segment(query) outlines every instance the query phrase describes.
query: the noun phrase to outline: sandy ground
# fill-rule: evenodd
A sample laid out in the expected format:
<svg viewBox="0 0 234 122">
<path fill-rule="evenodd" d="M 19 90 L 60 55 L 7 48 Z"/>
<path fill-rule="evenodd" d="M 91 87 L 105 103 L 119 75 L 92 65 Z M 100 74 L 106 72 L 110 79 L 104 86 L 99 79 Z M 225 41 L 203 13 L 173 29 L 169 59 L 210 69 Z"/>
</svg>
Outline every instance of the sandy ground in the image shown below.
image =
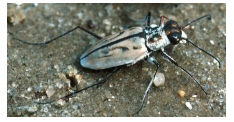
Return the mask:
<svg viewBox="0 0 234 122">
<path fill-rule="evenodd" d="M 155 70 L 155 66 L 143 60 L 129 67 L 123 66 L 120 71 L 113 76 L 104 84 L 84 91 L 75 95 L 67 101 L 63 100 L 49 104 L 40 104 L 34 103 L 39 101 L 43 102 L 53 100 L 69 93 L 77 89 L 83 88 L 94 83 L 99 79 L 104 78 L 112 69 L 97 71 L 89 70 L 81 67 L 78 59 L 85 50 L 98 40 L 80 30 L 77 30 L 65 36 L 50 44 L 42 46 L 27 45 L 12 39 L 13 35 L 7 34 L 7 116 L 156 116 L 186 116 L 226 116 L 226 4 L 24 4 L 20 5 L 12 4 L 7 4 L 8 20 L 8 31 L 14 33 L 14 36 L 32 43 L 39 42 L 43 42 L 59 35 L 71 29 L 77 25 L 80 25 L 103 37 L 110 35 L 133 26 L 145 26 L 133 21 L 143 19 L 150 10 L 153 18 L 152 23 L 158 24 L 160 15 L 163 15 L 178 22 L 181 27 L 190 21 L 206 14 L 212 14 L 212 20 L 204 19 L 193 24 L 184 30 L 187 34 L 189 39 L 218 58 L 223 66 L 219 68 L 212 58 L 191 45 L 180 45 L 172 51 L 169 47 L 166 51 L 170 55 L 182 66 L 197 78 L 209 94 L 205 95 L 195 82 L 185 73 L 169 62 L 162 59 L 161 55 L 156 52 L 152 54 L 158 61 L 160 65 L 159 71 L 165 75 L 166 80 L 164 85 L 159 87 L 152 86 L 149 93 L 145 105 L 138 115 L 132 115 L 139 107 L 146 88 L 151 78 L 149 74 Z M 179 90 L 185 91 L 185 97 L 180 97 L 177 92 Z M 192 106 L 191 110 L 185 106 L 185 102 L 189 102 Z M 50 91 L 55 92 L 49 98 L 46 91 Z"/>
</svg>

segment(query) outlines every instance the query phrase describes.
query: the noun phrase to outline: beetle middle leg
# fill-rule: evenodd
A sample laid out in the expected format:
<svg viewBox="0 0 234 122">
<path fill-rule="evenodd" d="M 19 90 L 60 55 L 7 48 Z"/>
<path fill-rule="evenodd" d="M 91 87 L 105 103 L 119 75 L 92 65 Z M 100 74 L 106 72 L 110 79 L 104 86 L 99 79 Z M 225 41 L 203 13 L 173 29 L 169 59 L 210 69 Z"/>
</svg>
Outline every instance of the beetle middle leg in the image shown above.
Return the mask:
<svg viewBox="0 0 234 122">
<path fill-rule="evenodd" d="M 156 65 L 156 71 L 154 73 L 153 77 L 150 82 L 144 94 L 141 105 L 137 112 L 133 113 L 135 114 L 138 114 L 141 110 L 142 109 L 146 99 L 147 95 L 149 91 L 156 76 L 157 70 L 158 72 L 159 64 L 155 58 L 153 57 L 148 57 L 147 60 L 151 63 L 155 65 Z"/>
</svg>

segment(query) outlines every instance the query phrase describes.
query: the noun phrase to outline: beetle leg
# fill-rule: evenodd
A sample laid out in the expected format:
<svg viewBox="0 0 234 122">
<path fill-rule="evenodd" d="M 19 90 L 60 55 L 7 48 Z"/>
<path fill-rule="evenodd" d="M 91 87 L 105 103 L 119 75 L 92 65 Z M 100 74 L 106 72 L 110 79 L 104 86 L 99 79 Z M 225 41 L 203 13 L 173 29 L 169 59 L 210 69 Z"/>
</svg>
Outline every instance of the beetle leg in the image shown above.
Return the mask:
<svg viewBox="0 0 234 122">
<path fill-rule="evenodd" d="M 101 38 L 102 40 L 102 37 L 84 28 L 80 26 L 76 26 L 76 27 L 64 33 L 63 34 L 56 37 L 52 39 L 45 42 L 37 43 L 31 43 L 17 38 L 16 39 L 13 33 L 9 31 L 7 31 L 7 32 L 14 37 L 12 38 L 23 43 L 31 45 L 45 45 L 57 40 L 57 39 L 62 37 L 68 34 L 77 29 L 80 29 L 84 31 L 94 37 L 100 40 Z"/>
<path fill-rule="evenodd" d="M 158 72 L 159 64 L 155 58 L 153 57 L 148 57 L 147 60 L 151 63 L 155 64 L 156 66 L 157 67 L 152 79 L 151 80 L 144 94 L 141 105 L 137 112 L 133 114 L 138 114 L 141 110 L 142 109 L 146 99 L 147 95 L 149 91 L 156 76 L 157 70 Z"/>
<path fill-rule="evenodd" d="M 42 104 L 51 104 L 53 102 L 57 101 L 61 99 L 65 99 L 70 98 L 74 95 L 82 91 L 86 90 L 95 86 L 97 86 L 106 82 L 109 77 L 115 73 L 120 70 L 120 67 L 116 67 L 112 72 L 108 74 L 105 78 L 98 82 L 94 84 L 79 90 L 77 90 L 74 92 L 62 97 L 58 98 L 58 99 L 47 102 L 37 102 L 35 103 Z"/>
<path fill-rule="evenodd" d="M 193 75 L 186 70 L 181 66 L 171 57 L 165 52 L 162 50 L 161 49 L 161 54 L 163 58 L 169 61 L 181 69 L 189 75 L 199 86 L 204 92 L 207 96 L 207 93 L 203 88 L 199 82 L 195 79 Z"/>
<path fill-rule="evenodd" d="M 96 84 L 97 88 L 100 86 L 98 85 L 105 83 L 109 77 L 115 73 L 120 70 L 121 67 L 116 67 L 116 68 L 103 79 L 102 79 L 97 83 Z M 95 85 L 94 83 L 93 85 Z"/>
</svg>

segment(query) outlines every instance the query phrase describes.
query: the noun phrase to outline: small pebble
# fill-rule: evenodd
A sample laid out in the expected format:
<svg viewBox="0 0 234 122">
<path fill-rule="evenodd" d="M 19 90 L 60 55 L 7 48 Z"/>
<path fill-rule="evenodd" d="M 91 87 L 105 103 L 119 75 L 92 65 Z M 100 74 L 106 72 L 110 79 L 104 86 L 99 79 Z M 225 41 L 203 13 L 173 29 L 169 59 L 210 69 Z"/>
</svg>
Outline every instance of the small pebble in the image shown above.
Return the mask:
<svg viewBox="0 0 234 122">
<path fill-rule="evenodd" d="M 157 73 L 155 78 L 153 82 L 154 82 L 155 86 L 159 86 L 164 84 L 165 80 L 165 77 L 163 73 Z"/>
<path fill-rule="evenodd" d="M 78 75 L 75 76 L 76 80 L 81 80 L 82 78 L 82 76 L 78 74 Z"/>
<path fill-rule="evenodd" d="M 178 90 L 178 92 L 176 93 L 178 93 L 180 97 L 184 97 L 185 93 L 186 92 L 182 90 Z"/>
<path fill-rule="evenodd" d="M 37 111 L 37 107 L 34 105 L 28 108 L 29 113 L 30 112 L 34 112 Z"/>
<path fill-rule="evenodd" d="M 111 25 L 111 23 L 108 19 L 104 19 L 103 22 L 103 24 L 107 25 Z"/>
<path fill-rule="evenodd" d="M 214 41 L 212 40 L 210 40 L 210 42 L 213 46 L 214 45 Z"/>
<path fill-rule="evenodd" d="M 66 69 L 71 70 L 72 68 L 72 66 L 70 65 L 66 67 L 68 68 Z"/>
<path fill-rule="evenodd" d="M 192 108 L 192 104 L 191 106 L 190 102 L 186 102 L 185 104 L 191 111 Z"/>
<path fill-rule="evenodd" d="M 56 65 L 54 65 L 54 68 L 58 71 L 59 71 L 59 67 L 56 63 Z"/>
<path fill-rule="evenodd" d="M 193 101 L 196 99 L 194 97 L 190 97 L 190 100 Z"/>
<path fill-rule="evenodd" d="M 28 90 L 28 92 L 32 91 L 32 87 L 30 87 L 26 90 Z"/>
<path fill-rule="evenodd" d="M 55 92 L 56 91 L 52 88 L 50 88 L 46 90 L 46 93 L 48 97 L 51 97 Z"/>
<path fill-rule="evenodd" d="M 66 78 L 65 74 L 61 73 L 58 73 L 60 79 L 66 79 Z"/>
<path fill-rule="evenodd" d="M 78 12 L 77 15 L 79 19 L 83 19 L 83 13 L 82 12 Z"/>
<path fill-rule="evenodd" d="M 15 25 L 21 23 L 25 20 L 25 14 L 23 10 L 16 8 L 12 6 L 10 6 L 8 10 L 7 8 L 7 22 L 13 25 Z"/>
<path fill-rule="evenodd" d="M 65 100 L 60 99 L 56 102 L 62 106 L 64 106 L 66 104 Z"/>
<path fill-rule="evenodd" d="M 148 68 L 144 67 L 141 69 L 144 71 L 148 71 Z"/>
<path fill-rule="evenodd" d="M 41 99 L 43 99 L 43 100 L 47 98 L 46 96 L 42 96 Z"/>
</svg>

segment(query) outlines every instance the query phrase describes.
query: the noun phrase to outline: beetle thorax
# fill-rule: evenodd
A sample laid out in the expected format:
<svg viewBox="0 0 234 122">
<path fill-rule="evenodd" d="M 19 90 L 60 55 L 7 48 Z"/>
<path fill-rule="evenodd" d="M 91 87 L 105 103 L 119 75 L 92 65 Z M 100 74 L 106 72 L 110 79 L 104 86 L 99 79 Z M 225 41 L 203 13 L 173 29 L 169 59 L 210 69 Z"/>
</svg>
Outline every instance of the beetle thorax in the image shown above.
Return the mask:
<svg viewBox="0 0 234 122">
<path fill-rule="evenodd" d="M 155 51 L 156 51 L 170 44 L 170 42 L 166 35 L 165 31 L 164 31 L 163 27 L 159 26 L 151 25 L 148 29 L 144 29 L 146 42 L 146 45 L 150 50 Z"/>
</svg>

